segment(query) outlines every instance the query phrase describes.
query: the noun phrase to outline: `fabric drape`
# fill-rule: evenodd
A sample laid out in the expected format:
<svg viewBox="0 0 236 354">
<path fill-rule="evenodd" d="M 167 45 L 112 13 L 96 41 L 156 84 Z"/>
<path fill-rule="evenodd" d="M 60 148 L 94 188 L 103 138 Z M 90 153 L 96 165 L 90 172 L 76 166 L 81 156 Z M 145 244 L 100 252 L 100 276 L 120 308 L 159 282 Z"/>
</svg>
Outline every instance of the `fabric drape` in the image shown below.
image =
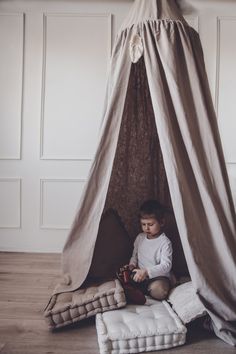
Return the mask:
<svg viewBox="0 0 236 354">
<path fill-rule="evenodd" d="M 134 96 L 137 77 L 134 72 L 145 67 L 147 83 L 143 82 L 146 91 L 142 94 L 137 88 L 137 98 L 139 103 L 143 100 L 143 113 L 137 112 L 136 118 L 146 119 L 146 124 L 155 122 L 150 139 L 156 152 L 156 157 L 151 160 L 147 157 L 147 180 L 150 180 L 152 168 L 156 169 L 161 160 L 165 170 L 163 181 L 168 180 L 168 191 L 163 198 L 170 197 L 189 270 L 196 292 L 212 318 L 215 333 L 228 343 L 236 346 L 236 218 L 214 110 L 207 79 L 201 45 L 198 34 L 186 24 L 174 0 L 136 0 L 116 39 L 111 60 L 110 75 L 108 81 L 103 123 L 100 141 L 89 176 L 74 222 L 63 251 L 63 270 L 66 283 L 58 285 L 54 292 L 72 291 L 81 286 L 86 278 L 92 259 L 100 220 L 104 208 L 117 205 L 131 233 L 135 234 L 137 225 L 132 226 L 130 210 L 126 213 L 121 194 L 122 186 L 115 186 L 119 176 L 113 177 L 118 171 L 116 167 L 127 164 L 122 146 L 122 139 L 127 139 L 128 135 L 123 130 L 133 135 L 135 131 L 135 105 L 129 98 Z M 144 181 L 140 190 L 135 190 L 135 176 L 130 181 L 130 186 L 126 191 L 127 197 L 136 195 L 128 204 L 136 208 L 139 201 L 157 189 L 158 179 L 151 180 L 151 190 L 145 189 L 148 184 Z M 130 57 L 130 43 L 134 35 L 140 36 L 143 47 L 143 56 L 137 64 L 132 64 Z M 145 146 L 143 150 L 147 152 L 151 145 Z M 136 170 L 141 167 L 137 163 Z M 124 169 L 129 171 L 130 165 Z M 121 155 L 123 161 L 118 160 Z M 121 181 L 126 180 L 120 176 Z M 153 193 L 158 196 L 158 192 Z"/>
<path fill-rule="evenodd" d="M 140 29 L 143 37 L 145 62 L 160 143 L 163 154 L 165 166 L 173 207 L 189 270 L 195 288 L 200 299 L 214 320 L 214 324 L 218 336 L 232 344 L 236 343 L 235 337 L 236 333 L 235 323 L 236 317 L 236 263 L 235 214 L 217 125 L 206 76 L 203 57 L 198 36 L 195 31 L 179 22 L 167 21 L 163 30 L 162 23 L 150 22 L 142 25 Z"/>
<path fill-rule="evenodd" d="M 171 207 L 171 203 L 167 179 L 165 171 L 164 164 L 156 127 L 155 118 L 152 106 L 145 65 L 143 57 L 137 64 L 132 64 L 130 74 L 122 119 L 116 151 L 106 199 L 105 209 L 112 208 L 118 210 L 121 217 L 131 238 L 134 239 L 140 231 L 139 218 L 134 216 L 138 214 L 140 204 L 145 200 L 155 198 L 165 205 Z"/>
</svg>

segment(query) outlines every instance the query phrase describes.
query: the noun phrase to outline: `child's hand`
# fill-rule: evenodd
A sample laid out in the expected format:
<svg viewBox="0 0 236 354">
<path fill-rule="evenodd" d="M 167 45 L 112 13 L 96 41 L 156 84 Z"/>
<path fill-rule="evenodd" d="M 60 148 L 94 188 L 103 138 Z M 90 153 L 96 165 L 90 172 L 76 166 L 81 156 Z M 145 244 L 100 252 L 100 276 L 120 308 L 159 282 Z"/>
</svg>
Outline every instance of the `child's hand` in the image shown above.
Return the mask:
<svg viewBox="0 0 236 354">
<path fill-rule="evenodd" d="M 133 264 L 129 264 L 129 270 L 132 271 L 137 267 Z"/>
<path fill-rule="evenodd" d="M 147 278 L 148 274 L 146 269 L 135 269 L 132 271 L 136 273 L 135 274 L 133 277 L 133 280 L 136 282 L 141 282 L 145 280 Z"/>
</svg>

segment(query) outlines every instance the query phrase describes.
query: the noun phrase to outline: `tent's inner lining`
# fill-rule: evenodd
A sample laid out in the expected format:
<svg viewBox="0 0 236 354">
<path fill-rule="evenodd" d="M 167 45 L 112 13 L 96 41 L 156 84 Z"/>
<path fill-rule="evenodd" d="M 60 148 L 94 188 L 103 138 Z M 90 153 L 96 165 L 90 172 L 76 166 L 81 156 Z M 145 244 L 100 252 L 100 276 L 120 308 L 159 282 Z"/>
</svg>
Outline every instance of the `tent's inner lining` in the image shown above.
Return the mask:
<svg viewBox="0 0 236 354">
<path fill-rule="evenodd" d="M 124 109 L 117 147 L 107 196 L 104 211 L 110 208 L 115 209 L 120 216 L 131 238 L 134 239 L 140 231 L 139 221 L 137 216 L 140 204 L 147 199 L 156 199 L 167 206 L 172 207 L 168 184 L 163 161 L 150 94 L 144 60 L 142 57 L 136 64 L 132 64 Z M 168 215 L 166 219 L 166 232 L 172 241 L 174 250 L 173 268 L 177 275 L 183 275 L 188 273 L 185 259 L 175 220 L 174 215 Z"/>
</svg>

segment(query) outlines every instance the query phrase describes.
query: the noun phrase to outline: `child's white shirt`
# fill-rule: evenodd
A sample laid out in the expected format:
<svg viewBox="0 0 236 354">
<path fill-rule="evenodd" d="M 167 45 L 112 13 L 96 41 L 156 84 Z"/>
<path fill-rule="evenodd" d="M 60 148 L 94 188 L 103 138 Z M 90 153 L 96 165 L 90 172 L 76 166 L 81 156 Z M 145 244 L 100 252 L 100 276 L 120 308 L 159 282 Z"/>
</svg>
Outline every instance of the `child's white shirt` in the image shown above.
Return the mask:
<svg viewBox="0 0 236 354">
<path fill-rule="evenodd" d="M 167 236 L 163 233 L 156 238 L 148 239 L 146 233 L 140 233 L 137 237 L 134 243 L 134 248 L 132 256 L 130 260 L 130 264 L 133 264 L 141 269 L 144 268 L 147 270 L 150 279 L 160 276 L 170 277 L 170 273 L 172 266 L 172 255 L 173 251 L 171 242 Z"/>
</svg>

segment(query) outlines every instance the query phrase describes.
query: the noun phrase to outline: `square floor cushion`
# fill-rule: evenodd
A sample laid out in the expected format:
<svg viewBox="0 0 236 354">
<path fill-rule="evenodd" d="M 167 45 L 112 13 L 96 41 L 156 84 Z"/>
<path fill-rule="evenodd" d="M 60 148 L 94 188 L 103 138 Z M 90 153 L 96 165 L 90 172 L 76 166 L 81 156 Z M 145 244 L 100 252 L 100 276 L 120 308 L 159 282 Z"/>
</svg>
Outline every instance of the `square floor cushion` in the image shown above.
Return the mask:
<svg viewBox="0 0 236 354">
<path fill-rule="evenodd" d="M 71 292 L 63 293 L 52 297 L 44 313 L 46 321 L 50 329 L 54 329 L 75 323 L 84 319 L 95 315 L 100 312 L 103 312 L 120 308 L 126 306 L 126 300 L 123 288 L 118 280 L 113 280 L 100 284 L 91 286 Z"/>
<path fill-rule="evenodd" d="M 177 314 L 180 318 L 184 324 L 188 323 L 194 320 L 199 317 L 206 316 L 207 312 L 205 308 L 197 296 L 192 284 L 192 281 L 189 281 L 180 285 L 179 285 L 171 290 L 168 299 L 169 303 L 171 304 L 173 309 Z"/>
<path fill-rule="evenodd" d="M 111 311 L 101 314 L 96 314 L 96 325 L 100 354 L 121 354 L 138 353 L 148 351 L 162 350 L 184 344 L 186 340 L 186 328 L 166 301 L 161 302 L 153 300 L 148 300 L 145 305 L 128 305 L 123 309 L 115 311 Z"/>
</svg>

